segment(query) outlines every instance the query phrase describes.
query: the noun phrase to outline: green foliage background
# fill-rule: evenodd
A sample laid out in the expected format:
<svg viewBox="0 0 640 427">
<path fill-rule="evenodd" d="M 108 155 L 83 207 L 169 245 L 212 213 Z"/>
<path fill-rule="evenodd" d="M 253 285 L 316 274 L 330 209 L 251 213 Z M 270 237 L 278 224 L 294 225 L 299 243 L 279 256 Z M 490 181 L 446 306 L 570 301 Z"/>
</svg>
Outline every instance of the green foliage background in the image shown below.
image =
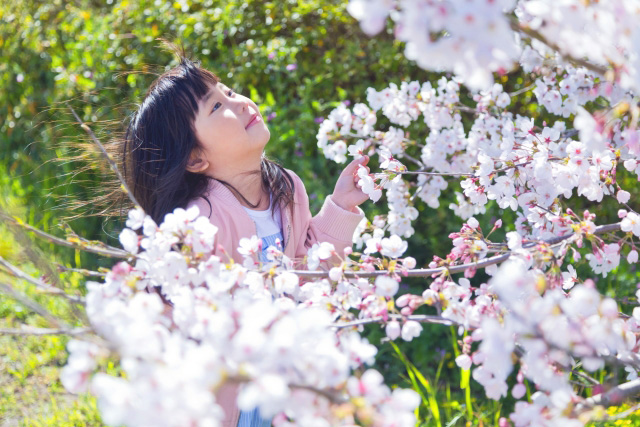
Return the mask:
<svg viewBox="0 0 640 427">
<path fill-rule="evenodd" d="M 366 87 L 382 88 L 405 80 L 436 81 L 441 75 L 425 72 L 403 57 L 403 45 L 393 39 L 392 28 L 374 38 L 367 38 L 346 11 L 346 1 L 240 1 L 236 0 L 176 1 L 10 1 L 0 4 L 0 170 L 0 206 L 47 232 L 63 235 L 59 222 L 81 212 L 81 217 L 68 221 L 75 231 L 85 237 L 117 245 L 117 232 L 123 222 L 118 218 L 104 221 L 94 201 L 112 175 L 70 114 L 67 105 L 72 105 L 105 143 L 115 138 L 155 77 L 176 63 L 171 54 L 159 47 L 158 36 L 183 44 L 189 54 L 260 106 L 264 117 L 275 114 L 269 125 L 272 135 L 266 154 L 302 176 L 315 212 L 330 192 L 341 167 L 326 160 L 316 147 L 317 119 L 326 116 L 340 101 L 365 102 Z M 453 361 L 457 348 L 455 331 L 435 326 L 426 328 L 420 339 L 400 347 L 405 362 L 387 342 L 381 345 L 377 363 L 390 385 L 419 388 L 424 398 L 419 414 L 420 425 L 496 424 L 513 403 L 505 399 L 506 408 L 487 399 L 472 380 L 469 397 L 459 386 L 460 373 Z M 95 402 L 89 395 L 77 399 L 65 393 L 56 376 L 66 360 L 65 337 L 33 338 L 0 336 L 0 421 L 28 425 L 101 425 Z M 461 221 L 447 210 L 455 188 L 450 187 L 437 211 L 419 203 L 421 213 L 409 251 L 423 266 L 435 254 L 444 255 L 451 249 L 447 234 L 460 228 Z M 113 262 L 38 242 L 34 248 L 53 264 L 94 269 Z M 0 255 L 35 275 L 43 274 L 42 269 L 25 250 L 30 246 L 16 241 L 6 225 L 0 224 Z M 20 321 L 43 327 L 48 325 L 5 296 L 0 296 L 0 326 L 16 326 Z M 623 264 L 618 273 L 597 284 L 611 296 L 630 295 L 637 279 L 636 270 Z M 26 284 L 15 281 L 14 285 L 69 321 L 78 320 L 70 306 L 38 294 Z M 513 110 L 545 118 L 526 91 L 512 104 Z M 527 77 L 514 72 L 501 80 L 510 91 L 529 86 Z M 83 293 L 82 276 L 67 273 L 59 275 L 71 292 Z M 501 216 L 507 224 L 514 214 L 492 207 L 480 224 L 489 224 Z M 616 205 L 607 201 L 598 207 L 604 222 L 615 222 Z M 366 330 L 369 340 L 378 344 L 384 335 L 377 325 Z M 408 281 L 404 290 L 425 288 L 424 281 Z M 368 217 L 383 211 L 381 206 L 366 205 Z M 633 190 L 634 178 L 623 176 L 623 188 Z M 411 134 L 416 139 L 427 137 L 425 128 Z M 412 375 L 414 364 L 424 377 Z M 589 208 L 589 204 L 578 204 L 574 209 Z M 1 272 L 0 280 L 12 280 Z"/>
</svg>

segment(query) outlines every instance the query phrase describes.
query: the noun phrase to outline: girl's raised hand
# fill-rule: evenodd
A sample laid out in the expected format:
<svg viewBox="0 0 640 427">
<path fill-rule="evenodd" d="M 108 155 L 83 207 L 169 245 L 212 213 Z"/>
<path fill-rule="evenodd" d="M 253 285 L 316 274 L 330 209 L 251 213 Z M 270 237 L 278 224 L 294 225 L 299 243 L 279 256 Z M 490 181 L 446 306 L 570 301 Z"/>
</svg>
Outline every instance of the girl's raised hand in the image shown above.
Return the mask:
<svg viewBox="0 0 640 427">
<path fill-rule="evenodd" d="M 361 204 L 369 198 L 361 189 L 357 184 L 359 180 L 357 173 L 358 168 L 360 165 L 364 166 L 369 170 L 366 166 L 369 160 L 369 156 L 365 156 L 354 160 L 346 166 L 340 175 L 336 183 L 332 197 L 335 204 L 348 211 L 357 212 L 355 208 Z"/>
</svg>

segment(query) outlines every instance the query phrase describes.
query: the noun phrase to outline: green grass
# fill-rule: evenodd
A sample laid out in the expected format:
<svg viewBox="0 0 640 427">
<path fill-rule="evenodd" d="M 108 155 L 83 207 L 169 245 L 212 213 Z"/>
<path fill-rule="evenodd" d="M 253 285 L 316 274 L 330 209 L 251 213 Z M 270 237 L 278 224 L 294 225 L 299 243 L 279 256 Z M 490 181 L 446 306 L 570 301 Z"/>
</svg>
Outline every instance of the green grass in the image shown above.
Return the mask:
<svg viewBox="0 0 640 427">
<path fill-rule="evenodd" d="M 102 426 L 94 397 L 88 395 L 76 396 L 66 392 L 59 380 L 60 369 L 66 363 L 67 353 L 65 348 L 68 338 L 61 336 L 38 337 L 30 336 L 0 336 L 0 426 Z M 0 323 L 4 327 L 13 327 L 17 325 L 4 319 Z"/>
<path fill-rule="evenodd" d="M 66 349 L 68 336 L 40 336 L 0 335 L 0 426 L 102 426 L 95 399 L 87 395 L 76 396 L 66 392 L 59 380 L 60 370 L 65 364 L 68 356 Z M 72 324 L 77 323 L 77 317 L 67 302 L 57 297 L 49 296 L 36 292 L 35 287 L 21 280 L 16 279 L 0 271 L 0 282 L 9 283 L 17 290 L 29 296 L 55 315 Z M 38 327 L 50 327 L 45 321 L 9 297 L 0 294 L 0 328 L 18 328 L 23 324 Z M 13 236 L 5 227 L 0 226 L 0 256 L 32 275 L 38 278 L 38 271 L 26 258 Z M 79 290 L 82 282 L 79 275 L 66 274 L 61 278 L 71 289 Z"/>
</svg>

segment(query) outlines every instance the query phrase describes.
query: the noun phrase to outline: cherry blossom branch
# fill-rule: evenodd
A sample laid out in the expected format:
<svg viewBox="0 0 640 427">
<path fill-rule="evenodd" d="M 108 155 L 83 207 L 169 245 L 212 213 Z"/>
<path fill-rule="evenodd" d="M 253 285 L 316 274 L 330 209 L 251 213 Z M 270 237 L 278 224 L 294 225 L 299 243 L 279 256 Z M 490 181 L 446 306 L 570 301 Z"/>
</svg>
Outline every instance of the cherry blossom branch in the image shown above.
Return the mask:
<svg viewBox="0 0 640 427">
<path fill-rule="evenodd" d="M 580 411 L 598 405 L 606 407 L 619 405 L 626 399 L 640 394 L 640 378 L 638 378 L 616 386 L 604 393 L 599 394 L 586 399 L 583 403 L 577 405 L 575 410 Z"/>
<path fill-rule="evenodd" d="M 349 402 L 344 397 L 330 390 L 320 389 L 313 386 L 302 384 L 290 383 L 287 385 L 291 388 L 307 390 L 327 398 L 331 403 L 338 404 L 342 404 Z M 227 377 L 225 383 L 239 384 L 244 383 L 251 381 L 251 377 L 244 375 L 239 375 L 237 376 L 231 376 Z"/>
<path fill-rule="evenodd" d="M 364 278 L 382 276 L 391 273 L 399 273 L 403 276 L 408 277 L 426 277 L 446 271 L 452 274 L 462 272 L 472 267 L 481 268 L 502 262 L 509 258 L 510 252 L 502 255 L 488 258 L 481 261 L 466 264 L 462 264 L 457 266 L 432 268 L 428 269 L 416 269 L 399 271 L 395 270 L 357 271 L 346 271 L 342 274 L 348 278 Z M 290 271 L 300 277 L 328 277 L 330 272 L 326 271 L 294 270 Z"/>
<path fill-rule="evenodd" d="M 400 158 L 406 159 L 410 161 L 415 164 L 421 168 L 424 168 L 424 164 L 419 160 L 409 155 L 405 152 L 404 152 L 399 155 Z"/>
<path fill-rule="evenodd" d="M 125 259 L 131 257 L 132 255 L 123 250 L 100 243 L 99 246 L 94 243 L 82 238 L 77 238 L 78 243 L 69 241 L 52 235 L 23 222 L 19 219 L 0 212 L 0 218 L 9 221 L 25 230 L 33 233 L 38 237 L 58 245 L 81 250 L 91 253 L 108 257 Z"/>
<path fill-rule="evenodd" d="M 513 30 L 524 34 L 531 38 L 539 41 L 561 56 L 563 60 L 588 69 L 601 76 L 606 77 L 607 72 L 607 68 L 590 62 L 580 58 L 576 58 L 566 53 L 555 43 L 549 40 L 539 32 L 526 25 L 521 23 L 515 17 L 510 17 L 510 25 Z"/>
<path fill-rule="evenodd" d="M 73 302 L 77 303 L 84 304 L 84 298 L 77 296 L 67 294 L 64 290 L 61 289 L 48 284 L 40 279 L 35 278 L 29 275 L 0 256 L 0 265 L 4 267 L 11 275 L 24 280 L 36 286 L 37 289 L 43 292 L 54 295 L 63 297 Z"/>
<path fill-rule="evenodd" d="M 446 173 L 434 172 L 430 172 L 419 170 L 415 171 L 405 171 L 393 172 L 394 174 L 405 175 L 416 175 L 439 176 L 466 176 L 471 177 L 476 176 L 472 173 Z"/>
<path fill-rule="evenodd" d="M 592 385 L 600 385 L 600 382 L 583 372 L 574 369 L 572 372 L 575 375 L 581 378 Z"/>
<path fill-rule="evenodd" d="M 424 170 L 417 170 L 415 171 L 405 171 L 393 172 L 394 174 L 415 175 L 440 176 L 463 176 L 473 177 L 477 176 L 473 173 L 452 173 L 428 172 Z M 491 171 L 486 175 L 491 175 L 506 171 L 512 169 L 523 167 L 531 163 L 532 160 L 521 163 L 515 164 Z M 560 161 L 565 160 L 562 158 L 552 157 L 547 160 L 554 161 L 552 160 Z"/>
<path fill-rule="evenodd" d="M 85 328 L 74 328 L 70 329 L 62 328 L 57 329 L 47 328 L 35 328 L 23 326 L 22 328 L 0 328 L 0 335 L 34 335 L 38 336 L 53 335 L 62 335 L 77 336 L 86 334 L 92 332 L 91 328 L 83 327 Z"/>
<path fill-rule="evenodd" d="M 517 96 L 530 90 L 534 89 L 537 85 L 535 83 L 530 85 L 513 92 L 508 93 L 509 96 L 512 97 Z"/>
<path fill-rule="evenodd" d="M 121 183 L 121 188 L 133 203 L 135 207 L 141 208 L 141 206 L 129 188 L 124 178 L 120 172 L 116 163 L 108 153 L 103 145 L 96 136 L 89 126 L 85 124 L 72 107 L 68 105 L 70 110 L 82 129 L 86 131 L 100 150 L 103 156 L 108 161 L 111 168 Z"/>
<path fill-rule="evenodd" d="M 68 329 L 64 322 L 52 315 L 49 311 L 33 300 L 25 295 L 14 289 L 11 285 L 4 283 L 0 283 L 0 292 L 1 292 L 13 298 L 25 306 L 46 319 L 52 324 L 58 328 Z"/>
<path fill-rule="evenodd" d="M 404 316 L 396 314 L 389 314 L 386 320 L 383 316 L 379 316 L 371 318 L 359 319 L 354 321 L 342 323 L 334 323 L 331 327 L 339 329 L 344 328 L 374 323 L 382 323 L 387 321 L 387 319 L 400 320 L 413 320 L 422 323 L 441 324 L 446 326 L 457 325 L 460 324 L 450 319 L 447 319 L 440 316 L 428 315 L 414 315 Z"/>
<path fill-rule="evenodd" d="M 477 114 L 480 112 L 475 108 L 469 107 L 463 104 L 459 103 L 452 108 L 454 108 L 460 111 L 469 113 L 473 114 Z"/>
<path fill-rule="evenodd" d="M 359 272 L 360 271 L 344 271 L 343 275 L 348 278 L 363 278 L 374 277 L 396 273 L 406 277 L 426 277 L 438 274 L 447 271 L 451 274 L 461 273 L 470 268 L 482 268 L 506 261 L 511 256 L 512 251 L 500 255 L 483 259 L 483 260 L 470 263 L 453 266 L 432 268 L 428 269 L 416 269 L 399 271 L 397 270 L 383 270 Z M 541 241 L 528 243 L 522 246 L 526 249 L 542 243 L 552 245 L 559 243 L 570 238 L 577 233 L 573 232 L 568 234 Z M 326 271 L 292 270 L 291 272 L 301 277 L 328 277 L 330 272 Z M 596 235 L 610 232 L 619 231 L 621 222 L 620 223 L 607 224 L 596 227 L 592 234 Z"/>
<path fill-rule="evenodd" d="M 78 268 L 73 268 L 65 266 L 61 264 L 57 264 L 57 266 L 58 270 L 62 273 L 70 272 L 74 272 L 87 276 L 92 277 L 90 276 L 104 278 L 107 274 L 99 271 L 94 271 L 86 269 Z"/>
<path fill-rule="evenodd" d="M 289 384 L 289 387 L 292 388 L 307 390 L 322 396 L 328 399 L 331 403 L 336 404 L 343 404 L 348 402 L 348 399 L 342 396 L 332 392 L 329 390 L 320 389 L 312 386 L 307 385 L 295 384 Z"/>
</svg>

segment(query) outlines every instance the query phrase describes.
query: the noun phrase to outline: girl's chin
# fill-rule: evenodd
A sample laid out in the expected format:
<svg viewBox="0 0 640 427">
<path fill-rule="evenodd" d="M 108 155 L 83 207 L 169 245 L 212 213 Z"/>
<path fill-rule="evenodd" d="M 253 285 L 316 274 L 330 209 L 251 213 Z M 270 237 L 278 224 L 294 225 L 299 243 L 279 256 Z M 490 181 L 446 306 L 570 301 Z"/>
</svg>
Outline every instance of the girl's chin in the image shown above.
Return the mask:
<svg viewBox="0 0 640 427">
<path fill-rule="evenodd" d="M 266 136 L 263 141 L 263 145 L 262 143 L 263 148 L 267 145 L 270 139 L 270 133 L 267 127 L 266 130 Z"/>
</svg>

